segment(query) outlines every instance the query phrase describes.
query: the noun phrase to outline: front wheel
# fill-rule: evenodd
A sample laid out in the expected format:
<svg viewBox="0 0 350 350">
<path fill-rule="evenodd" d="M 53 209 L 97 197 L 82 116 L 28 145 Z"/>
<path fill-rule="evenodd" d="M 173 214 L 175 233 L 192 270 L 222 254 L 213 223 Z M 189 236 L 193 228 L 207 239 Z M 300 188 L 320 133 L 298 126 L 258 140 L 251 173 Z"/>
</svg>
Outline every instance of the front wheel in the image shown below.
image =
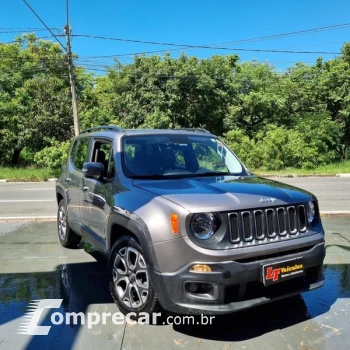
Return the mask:
<svg viewBox="0 0 350 350">
<path fill-rule="evenodd" d="M 125 315 L 132 312 L 136 314 L 132 319 L 138 319 L 141 312 L 150 314 L 158 310 L 159 304 L 151 282 L 142 250 L 140 246 L 135 239 L 129 236 L 124 236 L 113 245 L 108 263 L 109 271 L 110 290 L 113 298 L 119 309 Z"/>
<path fill-rule="evenodd" d="M 75 248 L 79 243 L 81 239 L 81 236 L 77 235 L 70 227 L 68 222 L 68 218 L 65 206 L 65 202 L 63 198 L 59 203 L 58 207 L 57 222 L 58 235 L 61 245 L 68 248 Z"/>
</svg>

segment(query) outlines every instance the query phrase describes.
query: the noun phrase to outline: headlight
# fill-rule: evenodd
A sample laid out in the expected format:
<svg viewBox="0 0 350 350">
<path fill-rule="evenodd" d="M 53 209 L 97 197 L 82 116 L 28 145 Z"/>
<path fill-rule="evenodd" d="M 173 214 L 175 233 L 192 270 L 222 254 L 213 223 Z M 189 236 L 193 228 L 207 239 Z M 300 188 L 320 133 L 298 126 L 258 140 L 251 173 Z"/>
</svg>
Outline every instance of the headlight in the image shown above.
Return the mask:
<svg viewBox="0 0 350 350">
<path fill-rule="evenodd" d="M 190 227 L 191 230 L 194 235 L 198 238 L 204 240 L 208 239 L 215 233 L 217 226 L 217 222 L 215 217 L 213 213 L 198 213 L 193 216 L 191 220 Z"/>
<path fill-rule="evenodd" d="M 308 201 L 307 215 L 308 223 L 310 224 L 314 221 L 315 215 L 315 206 L 313 202 L 311 200 L 309 203 Z"/>
</svg>

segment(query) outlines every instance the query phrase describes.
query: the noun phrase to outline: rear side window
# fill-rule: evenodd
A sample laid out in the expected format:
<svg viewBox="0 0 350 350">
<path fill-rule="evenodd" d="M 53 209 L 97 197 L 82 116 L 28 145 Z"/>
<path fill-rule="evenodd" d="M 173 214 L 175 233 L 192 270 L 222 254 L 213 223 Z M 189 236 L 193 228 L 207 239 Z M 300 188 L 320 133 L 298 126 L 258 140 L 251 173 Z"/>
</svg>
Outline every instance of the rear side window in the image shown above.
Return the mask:
<svg viewBox="0 0 350 350">
<path fill-rule="evenodd" d="M 76 140 L 73 146 L 71 154 L 71 160 L 75 168 L 81 171 L 83 167 L 83 164 L 87 161 L 88 155 L 89 146 L 90 138 L 82 138 L 77 140 Z"/>
</svg>

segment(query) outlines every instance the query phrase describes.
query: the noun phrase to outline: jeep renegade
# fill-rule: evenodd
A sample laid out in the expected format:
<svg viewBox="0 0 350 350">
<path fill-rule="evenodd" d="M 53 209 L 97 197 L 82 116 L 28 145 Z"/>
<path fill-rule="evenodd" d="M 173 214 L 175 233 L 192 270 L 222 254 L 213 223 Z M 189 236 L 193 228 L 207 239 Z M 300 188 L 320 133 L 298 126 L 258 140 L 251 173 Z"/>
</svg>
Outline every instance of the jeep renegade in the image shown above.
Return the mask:
<svg viewBox="0 0 350 350">
<path fill-rule="evenodd" d="M 56 190 L 58 207 L 58 237 L 63 247 L 73 247 L 78 245 L 82 237 L 108 258 L 108 271 L 111 294 L 122 313 L 154 312 L 158 305 L 169 311 L 186 314 L 220 314 L 232 312 L 315 289 L 324 285 L 322 266 L 325 255 L 324 234 L 316 197 L 307 191 L 253 175 L 218 137 L 203 129 L 145 130 L 125 130 L 116 126 L 103 126 L 82 131 L 72 144 L 68 159 L 57 182 Z"/>
</svg>

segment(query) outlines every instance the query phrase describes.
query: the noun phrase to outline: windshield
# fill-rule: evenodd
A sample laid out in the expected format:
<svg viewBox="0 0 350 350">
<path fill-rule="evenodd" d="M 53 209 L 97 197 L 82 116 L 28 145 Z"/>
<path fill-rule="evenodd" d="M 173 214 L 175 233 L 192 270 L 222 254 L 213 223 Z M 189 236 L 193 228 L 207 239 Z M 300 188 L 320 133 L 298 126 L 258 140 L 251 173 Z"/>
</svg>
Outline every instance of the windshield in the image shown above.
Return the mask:
<svg viewBox="0 0 350 350">
<path fill-rule="evenodd" d="M 123 169 L 126 176 L 133 178 L 167 178 L 231 175 L 245 175 L 245 171 L 240 162 L 235 156 L 218 138 L 214 137 L 191 135 L 182 135 L 168 134 L 166 135 L 141 135 L 125 136 L 123 139 Z"/>
</svg>

